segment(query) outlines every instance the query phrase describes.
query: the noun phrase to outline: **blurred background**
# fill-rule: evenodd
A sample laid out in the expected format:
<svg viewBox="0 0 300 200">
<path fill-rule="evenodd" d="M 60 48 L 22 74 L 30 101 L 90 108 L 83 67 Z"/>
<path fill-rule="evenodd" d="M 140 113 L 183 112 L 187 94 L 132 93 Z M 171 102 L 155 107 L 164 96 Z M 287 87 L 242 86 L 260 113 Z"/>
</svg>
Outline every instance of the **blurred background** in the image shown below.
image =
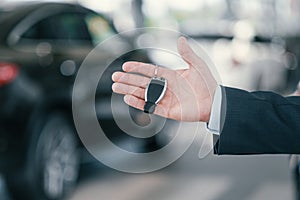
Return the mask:
<svg viewBox="0 0 300 200">
<path fill-rule="evenodd" d="M 299 199 L 299 161 L 297 156 L 284 155 L 236 156 L 216 156 L 211 154 L 203 160 L 198 159 L 200 136 L 197 136 L 194 142 L 181 158 L 171 165 L 159 171 L 145 174 L 127 174 L 109 168 L 94 159 L 85 148 L 76 133 L 72 116 L 72 89 L 77 72 L 85 57 L 101 42 L 118 33 L 144 27 L 158 27 L 177 31 L 198 43 L 209 56 L 215 65 L 221 84 L 248 90 L 266 90 L 288 95 L 294 92 L 300 79 L 300 0 L 294 0 L 162 0 L 158 1 L 142 0 L 114 0 L 42 1 L 0 0 L 0 200 L 63 200 L 117 199 L 122 200 L 175 200 L 184 199 L 188 200 L 281 199 Z M 133 34 L 124 34 L 109 47 L 90 59 L 91 77 L 95 68 L 108 66 L 98 84 L 95 98 L 89 91 L 89 81 L 83 84 L 77 100 L 82 105 L 81 114 L 89 120 L 91 113 L 86 113 L 84 105 L 91 99 L 95 99 L 95 108 L 99 122 L 110 140 L 119 146 L 129 151 L 142 153 L 154 151 L 162 147 L 172 139 L 174 130 L 178 129 L 178 123 L 168 120 L 160 133 L 148 138 L 135 138 L 123 132 L 114 121 L 111 109 L 111 74 L 119 69 L 125 61 L 134 60 L 159 64 L 176 68 L 181 67 L 182 63 L 171 56 L 161 52 L 139 49 L 143 44 L 161 42 L 176 52 L 176 38 L 165 36 L 163 41 L 158 41 L 157 37 L 148 31 L 138 31 Z M 144 127 L 149 121 L 149 116 L 130 107 L 130 115 L 137 124 Z M 116 59 L 111 59 L 121 50 L 128 49 L 127 53 Z M 112 159 L 121 159 L 116 155 L 112 155 Z"/>
</svg>

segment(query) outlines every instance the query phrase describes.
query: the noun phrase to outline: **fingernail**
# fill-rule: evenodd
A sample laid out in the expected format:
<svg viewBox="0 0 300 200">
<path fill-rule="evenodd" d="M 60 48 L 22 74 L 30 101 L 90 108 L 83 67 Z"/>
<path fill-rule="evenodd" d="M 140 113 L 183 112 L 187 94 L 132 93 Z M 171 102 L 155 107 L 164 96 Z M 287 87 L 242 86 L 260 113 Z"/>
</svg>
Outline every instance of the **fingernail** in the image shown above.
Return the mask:
<svg viewBox="0 0 300 200">
<path fill-rule="evenodd" d="M 125 95 L 123 99 L 126 104 L 128 104 L 129 100 L 129 96 L 127 95 Z"/>
<path fill-rule="evenodd" d="M 114 82 L 116 78 L 116 73 L 115 75 L 116 72 L 112 74 L 111 78 Z"/>
<path fill-rule="evenodd" d="M 125 62 L 122 66 L 122 70 L 125 71 L 126 71 L 127 67 L 127 63 L 126 65 L 127 62 Z"/>
<path fill-rule="evenodd" d="M 112 79 L 113 81 L 117 81 L 118 80 L 120 76 L 120 72 L 114 72 L 112 75 Z"/>
<path fill-rule="evenodd" d="M 116 88 L 116 83 L 114 83 L 113 82 L 112 87 L 113 92 L 115 92 Z"/>
</svg>

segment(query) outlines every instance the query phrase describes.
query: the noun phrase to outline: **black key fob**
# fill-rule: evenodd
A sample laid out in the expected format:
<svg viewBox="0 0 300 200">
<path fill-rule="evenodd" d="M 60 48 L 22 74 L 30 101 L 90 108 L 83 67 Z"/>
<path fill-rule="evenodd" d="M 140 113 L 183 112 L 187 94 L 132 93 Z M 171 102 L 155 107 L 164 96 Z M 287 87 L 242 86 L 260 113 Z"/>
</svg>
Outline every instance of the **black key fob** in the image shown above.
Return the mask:
<svg viewBox="0 0 300 200">
<path fill-rule="evenodd" d="M 152 113 L 156 110 L 155 109 L 156 106 L 163 97 L 165 94 L 167 86 L 167 82 L 166 79 L 159 77 L 153 77 L 150 81 L 145 91 L 145 101 L 144 112 L 147 113 Z"/>
</svg>

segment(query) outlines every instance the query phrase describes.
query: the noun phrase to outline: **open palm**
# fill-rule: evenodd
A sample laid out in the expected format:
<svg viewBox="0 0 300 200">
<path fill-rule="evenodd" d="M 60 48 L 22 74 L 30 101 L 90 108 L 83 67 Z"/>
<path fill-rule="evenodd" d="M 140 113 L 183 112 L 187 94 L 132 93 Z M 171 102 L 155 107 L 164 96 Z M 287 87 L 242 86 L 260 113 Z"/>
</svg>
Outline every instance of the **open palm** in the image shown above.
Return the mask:
<svg viewBox="0 0 300 200">
<path fill-rule="evenodd" d="M 209 119 L 212 101 L 217 84 L 205 62 L 195 54 L 188 44 L 186 39 L 183 37 L 178 38 L 178 51 L 184 61 L 189 65 L 189 69 L 179 70 L 173 70 L 159 67 L 157 71 L 157 76 L 165 78 L 168 82 L 168 86 L 164 97 L 158 104 L 154 113 L 161 116 L 172 119 L 184 121 L 202 121 L 207 122 Z M 112 87 L 114 92 L 125 95 L 124 100 L 130 106 L 143 110 L 145 102 L 145 89 L 150 81 L 150 77 L 154 76 L 156 66 L 150 64 L 138 62 L 126 62 L 123 67 L 124 72 L 115 72 L 112 77 L 113 81 L 115 82 Z"/>
</svg>

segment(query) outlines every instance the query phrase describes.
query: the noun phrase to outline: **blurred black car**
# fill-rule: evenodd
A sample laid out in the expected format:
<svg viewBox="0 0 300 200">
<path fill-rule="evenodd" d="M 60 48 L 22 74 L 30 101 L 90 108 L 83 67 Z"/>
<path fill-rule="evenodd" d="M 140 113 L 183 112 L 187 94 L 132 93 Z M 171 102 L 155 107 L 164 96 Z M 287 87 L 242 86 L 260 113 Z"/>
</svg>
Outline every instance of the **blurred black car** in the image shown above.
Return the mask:
<svg viewBox="0 0 300 200">
<path fill-rule="evenodd" d="M 80 152 L 82 145 L 76 133 L 72 116 L 72 88 L 77 71 L 87 54 L 101 41 L 116 33 L 114 27 L 106 17 L 83 7 L 79 5 L 56 3 L 36 3 L 17 6 L 10 10 L 2 11 L 0 17 L 0 157 L 0 173 L 4 173 L 7 179 L 7 186 L 13 198 L 20 199 L 40 200 L 47 199 L 55 200 L 63 198 L 74 185 L 77 178 L 80 164 L 82 160 Z M 97 94 L 97 98 L 101 98 L 111 94 L 111 73 L 116 70 L 120 70 L 122 63 L 127 60 L 137 60 L 149 62 L 146 53 L 132 51 L 111 64 L 114 68 L 109 70 L 106 77 L 101 81 L 105 83 L 104 89 Z M 110 53 L 109 50 L 99 58 L 98 68 L 107 64 L 107 58 Z M 132 44 L 125 39 L 121 43 L 130 50 Z"/>
</svg>

